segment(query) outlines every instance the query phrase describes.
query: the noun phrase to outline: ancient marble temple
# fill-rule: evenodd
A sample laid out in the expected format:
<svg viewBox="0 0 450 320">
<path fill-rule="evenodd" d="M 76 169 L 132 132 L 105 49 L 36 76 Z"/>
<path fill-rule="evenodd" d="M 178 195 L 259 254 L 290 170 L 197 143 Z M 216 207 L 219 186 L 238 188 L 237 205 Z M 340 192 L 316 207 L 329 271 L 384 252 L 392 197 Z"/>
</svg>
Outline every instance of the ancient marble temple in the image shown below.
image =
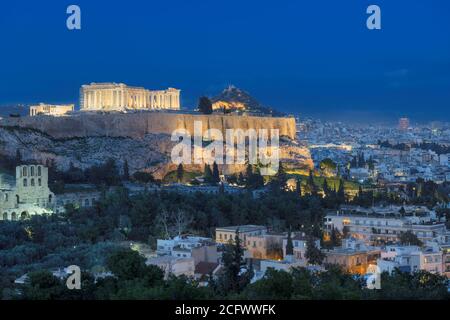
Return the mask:
<svg viewBox="0 0 450 320">
<path fill-rule="evenodd" d="M 148 110 L 169 109 L 176 110 L 180 109 L 180 90 L 172 88 L 164 90 L 150 90 L 140 87 L 134 87 L 128 86 L 122 83 L 90 83 L 92 84 L 82 86 L 80 90 L 80 109 L 83 111 L 112 111 L 135 110 Z"/>
</svg>

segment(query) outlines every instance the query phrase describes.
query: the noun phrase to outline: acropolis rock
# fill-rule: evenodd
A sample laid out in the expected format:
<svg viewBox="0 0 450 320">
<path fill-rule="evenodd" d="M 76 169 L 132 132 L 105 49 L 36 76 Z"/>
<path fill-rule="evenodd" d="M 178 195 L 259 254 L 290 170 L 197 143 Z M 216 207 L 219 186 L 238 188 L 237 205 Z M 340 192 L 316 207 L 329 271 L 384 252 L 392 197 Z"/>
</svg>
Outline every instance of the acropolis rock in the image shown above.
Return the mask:
<svg viewBox="0 0 450 320">
<path fill-rule="evenodd" d="M 299 145 L 295 139 L 295 118 L 287 118 L 221 115 L 201 115 L 148 112 L 147 113 L 111 114 L 88 114 L 60 117 L 42 116 L 4 119 L 0 121 L 0 154 L 14 156 L 19 148 L 24 160 L 36 160 L 43 163 L 48 159 L 53 159 L 58 167 L 63 170 L 69 168 L 70 164 L 84 169 L 104 162 L 109 158 L 114 158 L 120 167 L 126 159 L 131 173 L 141 170 L 151 172 L 159 179 L 169 172 L 176 169 L 176 165 L 171 163 L 170 154 L 175 143 L 170 140 L 171 133 L 176 129 L 184 128 L 193 134 L 194 121 L 202 121 L 203 130 L 214 128 L 224 131 L 228 129 L 279 129 L 281 138 L 280 147 L 280 159 L 291 168 L 309 169 L 313 166 L 309 151 L 306 147 Z M 242 165 L 225 165 L 219 167 L 224 174 L 239 172 L 246 168 Z M 185 171 L 203 171 L 203 165 L 186 165 Z"/>
</svg>

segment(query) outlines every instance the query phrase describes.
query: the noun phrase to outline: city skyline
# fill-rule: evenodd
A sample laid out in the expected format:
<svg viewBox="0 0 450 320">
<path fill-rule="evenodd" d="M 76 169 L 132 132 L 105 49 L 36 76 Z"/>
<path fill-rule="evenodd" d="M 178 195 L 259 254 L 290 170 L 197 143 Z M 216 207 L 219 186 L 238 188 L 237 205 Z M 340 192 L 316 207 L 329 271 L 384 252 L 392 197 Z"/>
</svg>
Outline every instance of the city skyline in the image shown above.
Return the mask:
<svg viewBox="0 0 450 320">
<path fill-rule="evenodd" d="M 265 1 L 256 5 L 252 0 L 243 4 L 235 1 L 207 3 L 184 3 L 176 0 L 169 6 L 163 3 L 146 4 L 133 1 L 125 8 L 102 1 L 94 3 L 78 1 L 82 14 L 82 30 L 70 31 L 65 27 L 66 5 L 48 2 L 32 3 L 9 3 L 2 6 L 0 29 L 4 47 L 1 60 L 0 105 L 43 102 L 54 103 L 77 103 L 79 85 L 92 82 L 119 82 L 150 88 L 176 87 L 182 90 L 182 107 L 194 108 L 200 95 L 216 95 L 230 83 L 247 91 L 265 105 L 290 113 L 342 119 L 395 119 L 404 116 L 425 121 L 450 119 L 448 108 L 450 101 L 450 44 L 442 40 L 450 26 L 444 13 L 450 4 L 437 0 L 424 3 L 377 1 L 382 11 L 382 30 L 368 30 L 365 25 L 367 3 L 336 3 L 329 1 L 314 4 L 287 2 L 279 6 Z"/>
</svg>

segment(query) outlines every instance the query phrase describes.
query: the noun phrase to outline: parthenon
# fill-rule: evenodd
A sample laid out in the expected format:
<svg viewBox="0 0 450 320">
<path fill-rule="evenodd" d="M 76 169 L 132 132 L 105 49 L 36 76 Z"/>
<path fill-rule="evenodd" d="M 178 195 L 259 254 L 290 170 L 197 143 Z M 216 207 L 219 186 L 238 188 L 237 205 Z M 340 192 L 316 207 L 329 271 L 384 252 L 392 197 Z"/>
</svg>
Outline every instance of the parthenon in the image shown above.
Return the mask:
<svg viewBox="0 0 450 320">
<path fill-rule="evenodd" d="M 152 110 L 165 109 L 180 110 L 180 90 L 172 88 L 164 90 L 149 90 L 142 87 L 132 87 L 122 83 L 90 83 L 92 84 L 82 86 L 80 90 L 80 107 L 81 111 L 113 111 L 136 110 Z"/>
</svg>

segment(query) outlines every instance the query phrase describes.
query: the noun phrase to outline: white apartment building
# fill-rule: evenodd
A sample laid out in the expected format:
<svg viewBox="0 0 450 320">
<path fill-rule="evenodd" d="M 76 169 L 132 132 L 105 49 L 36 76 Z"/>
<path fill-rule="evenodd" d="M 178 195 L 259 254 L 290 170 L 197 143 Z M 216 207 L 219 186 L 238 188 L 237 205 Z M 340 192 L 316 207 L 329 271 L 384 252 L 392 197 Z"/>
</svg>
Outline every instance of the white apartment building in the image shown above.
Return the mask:
<svg viewBox="0 0 450 320">
<path fill-rule="evenodd" d="M 412 208 L 405 206 L 406 214 L 402 216 L 399 212 L 399 207 L 377 208 L 372 208 L 368 209 L 356 207 L 348 208 L 327 214 L 324 223 L 328 232 L 335 228 L 341 232 L 345 230 L 352 236 L 370 242 L 382 241 L 387 243 L 392 242 L 397 242 L 401 233 L 408 231 L 412 232 L 423 242 L 431 241 L 442 242 L 443 237 L 446 233 L 445 221 L 438 221 L 435 212 L 419 207 Z"/>
<path fill-rule="evenodd" d="M 157 239 L 157 254 L 161 256 L 164 255 L 168 255 L 181 258 L 186 258 L 191 257 L 193 249 L 199 247 L 211 244 L 212 243 L 212 239 L 204 237 L 190 236 L 177 236 L 171 239 Z"/>
<path fill-rule="evenodd" d="M 443 263 L 443 251 L 436 245 L 431 245 L 424 248 L 422 248 L 415 246 L 387 246 L 381 253 L 381 257 L 377 261 L 377 265 L 380 269 L 381 273 L 385 271 L 391 273 L 395 268 L 405 272 L 413 272 L 423 270 L 433 273 L 444 274 Z"/>
</svg>

